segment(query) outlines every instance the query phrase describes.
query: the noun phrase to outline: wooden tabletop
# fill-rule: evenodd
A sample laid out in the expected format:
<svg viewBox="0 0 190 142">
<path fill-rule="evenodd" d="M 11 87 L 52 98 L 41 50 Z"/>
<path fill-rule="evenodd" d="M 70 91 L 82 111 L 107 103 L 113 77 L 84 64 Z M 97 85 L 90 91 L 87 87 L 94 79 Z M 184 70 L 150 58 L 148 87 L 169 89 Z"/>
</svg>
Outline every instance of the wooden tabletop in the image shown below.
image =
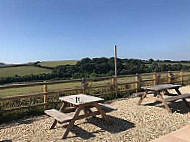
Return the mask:
<svg viewBox="0 0 190 142">
<path fill-rule="evenodd" d="M 150 86 L 142 87 L 142 89 L 152 91 L 160 91 L 169 89 L 173 89 L 181 87 L 181 85 L 165 84 L 159 84 L 161 85 Z"/>
<path fill-rule="evenodd" d="M 95 102 L 100 102 L 104 100 L 104 99 L 97 97 L 92 96 L 83 94 L 79 94 L 77 95 L 73 95 L 61 97 L 59 98 L 61 101 L 69 103 L 74 105 L 78 105 L 87 104 Z M 77 101 L 76 103 L 76 97 L 81 99 L 78 99 L 81 101 Z"/>
</svg>

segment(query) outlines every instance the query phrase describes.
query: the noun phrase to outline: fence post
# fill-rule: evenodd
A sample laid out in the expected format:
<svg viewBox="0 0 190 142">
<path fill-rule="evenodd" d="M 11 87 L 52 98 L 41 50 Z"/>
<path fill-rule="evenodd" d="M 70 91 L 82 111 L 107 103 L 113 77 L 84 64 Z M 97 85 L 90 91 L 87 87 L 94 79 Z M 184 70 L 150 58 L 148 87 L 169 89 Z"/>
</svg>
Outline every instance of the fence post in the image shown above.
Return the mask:
<svg viewBox="0 0 190 142">
<path fill-rule="evenodd" d="M 110 88 L 113 96 L 114 93 L 115 87 L 115 80 L 113 76 L 111 79 L 111 84 Z"/>
<path fill-rule="evenodd" d="M 111 79 L 111 90 L 113 91 L 113 95 L 115 91 L 115 93 L 117 98 L 117 84 L 116 77 L 114 75 Z"/>
<path fill-rule="evenodd" d="M 88 86 L 86 79 L 87 78 L 82 78 L 82 80 L 81 85 L 82 83 L 83 94 L 86 94 L 87 84 Z"/>
<path fill-rule="evenodd" d="M 155 71 L 153 74 L 153 85 L 156 85 L 158 81 L 157 80 L 157 73 Z"/>
<path fill-rule="evenodd" d="M 137 93 L 140 87 L 140 77 L 138 73 L 136 73 L 135 80 L 136 81 L 135 86 L 136 91 Z"/>
<path fill-rule="evenodd" d="M 180 71 L 180 77 L 181 83 L 183 86 L 183 71 Z"/>
<path fill-rule="evenodd" d="M 171 71 L 168 71 L 167 73 L 168 83 L 171 83 Z"/>
<path fill-rule="evenodd" d="M 156 73 L 156 76 L 157 80 L 156 84 L 160 84 L 163 83 L 161 79 L 161 73 Z"/>
<path fill-rule="evenodd" d="M 114 89 L 115 87 L 115 78 L 114 75 L 111 79 L 111 84 L 113 87 Z"/>
<path fill-rule="evenodd" d="M 44 99 L 44 103 L 47 103 L 47 95 L 48 93 L 47 84 L 45 84 L 43 86 Z M 45 81 L 43 82 L 45 83 Z"/>
<path fill-rule="evenodd" d="M 116 96 L 117 99 L 118 91 L 117 78 L 117 76 L 115 76 L 114 79 L 114 84 Z"/>
</svg>

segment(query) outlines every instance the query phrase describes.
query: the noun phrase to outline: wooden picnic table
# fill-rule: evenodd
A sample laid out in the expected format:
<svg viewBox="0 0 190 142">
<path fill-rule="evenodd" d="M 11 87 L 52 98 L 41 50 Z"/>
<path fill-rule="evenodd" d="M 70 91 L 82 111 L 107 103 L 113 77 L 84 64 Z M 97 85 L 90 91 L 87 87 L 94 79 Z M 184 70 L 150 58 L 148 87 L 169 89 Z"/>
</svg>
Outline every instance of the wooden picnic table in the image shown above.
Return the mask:
<svg viewBox="0 0 190 142">
<path fill-rule="evenodd" d="M 141 93 L 140 94 L 140 100 L 138 102 L 139 106 L 141 104 L 143 100 L 148 94 L 153 93 L 155 98 L 157 99 L 155 100 L 162 102 L 165 107 L 166 108 L 168 112 L 172 112 L 170 108 L 167 103 L 168 102 L 174 102 L 180 99 L 182 99 L 184 103 L 185 103 L 188 108 L 189 106 L 189 105 L 187 101 L 186 102 L 186 98 L 190 98 L 190 94 L 182 94 L 179 90 L 179 89 L 181 86 L 181 85 L 165 84 L 159 84 L 161 85 L 149 86 L 141 87 L 141 88 L 146 91 Z M 174 89 L 177 94 L 173 94 L 169 93 L 168 89 L 169 91 L 170 89 Z M 170 96 L 171 97 L 164 98 L 164 95 Z"/>
<path fill-rule="evenodd" d="M 69 123 L 62 138 L 65 139 L 74 124 L 76 120 L 82 119 L 91 116 L 95 116 L 101 114 L 106 121 L 110 123 L 112 122 L 106 114 L 108 112 L 110 112 L 117 109 L 101 103 L 104 99 L 97 97 L 92 96 L 83 94 L 79 94 L 77 95 L 73 95 L 61 97 L 59 98 L 63 103 L 61 107 L 58 111 L 54 109 L 48 110 L 45 111 L 46 114 L 54 118 L 55 119 L 53 123 L 50 128 L 51 129 L 53 129 L 59 121 L 59 123 L 62 123 L 69 122 Z M 69 109 L 65 109 L 70 105 L 74 106 L 73 107 Z M 96 111 L 92 111 L 92 109 L 90 109 L 94 107 L 98 110 Z M 72 114 L 68 114 L 73 110 L 74 110 L 74 113 Z M 80 114 L 80 113 L 83 109 L 84 114 Z"/>
</svg>

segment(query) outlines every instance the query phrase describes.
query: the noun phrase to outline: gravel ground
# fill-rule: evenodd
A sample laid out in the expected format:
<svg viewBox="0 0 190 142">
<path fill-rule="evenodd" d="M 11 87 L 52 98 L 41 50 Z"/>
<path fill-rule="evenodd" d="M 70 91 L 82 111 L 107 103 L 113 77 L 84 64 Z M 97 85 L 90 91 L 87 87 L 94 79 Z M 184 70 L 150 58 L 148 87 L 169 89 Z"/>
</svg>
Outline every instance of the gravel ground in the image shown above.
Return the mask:
<svg viewBox="0 0 190 142">
<path fill-rule="evenodd" d="M 190 124 L 190 110 L 181 101 L 174 103 L 170 105 L 174 112 L 173 114 L 168 113 L 161 105 L 155 105 L 151 99 L 144 100 L 141 106 L 137 105 L 138 98 L 129 98 L 127 99 L 115 100 L 109 104 L 118 109 L 118 110 L 110 113 L 109 116 L 113 120 L 113 124 L 111 126 L 100 117 L 94 118 L 89 118 L 85 120 L 80 120 L 76 121 L 75 125 L 72 130 L 69 134 L 67 140 L 61 140 L 61 136 L 63 135 L 65 128 L 60 125 L 55 129 L 49 131 L 49 127 L 53 121 L 53 119 L 46 116 L 32 117 L 32 118 L 20 120 L 13 123 L 5 124 L 0 126 L 0 140 L 11 140 L 14 142 L 30 142 L 28 141 L 37 142 L 48 142 L 52 141 L 56 142 L 65 141 L 109 141 L 107 142 L 114 141 L 112 142 L 118 141 L 143 142 L 147 142 L 169 133 L 178 129 L 185 125 Z M 180 88 L 183 93 L 190 91 L 190 86 Z"/>
</svg>

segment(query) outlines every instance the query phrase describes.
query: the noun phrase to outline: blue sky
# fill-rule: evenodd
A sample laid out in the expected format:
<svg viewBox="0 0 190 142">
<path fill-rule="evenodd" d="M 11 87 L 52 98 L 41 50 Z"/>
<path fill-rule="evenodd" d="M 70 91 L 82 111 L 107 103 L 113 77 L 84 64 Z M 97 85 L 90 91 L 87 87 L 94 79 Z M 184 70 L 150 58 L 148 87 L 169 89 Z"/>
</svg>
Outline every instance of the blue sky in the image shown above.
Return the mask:
<svg viewBox="0 0 190 142">
<path fill-rule="evenodd" d="M 31 61 L 63 60 L 78 59 L 85 57 L 108 57 L 113 56 L 113 48 L 114 44 L 118 44 L 118 57 L 123 58 L 134 58 L 147 59 L 151 58 L 155 59 L 190 60 L 190 0 L 0 0 L 0 62 L 11 63 L 23 63 Z"/>
</svg>

